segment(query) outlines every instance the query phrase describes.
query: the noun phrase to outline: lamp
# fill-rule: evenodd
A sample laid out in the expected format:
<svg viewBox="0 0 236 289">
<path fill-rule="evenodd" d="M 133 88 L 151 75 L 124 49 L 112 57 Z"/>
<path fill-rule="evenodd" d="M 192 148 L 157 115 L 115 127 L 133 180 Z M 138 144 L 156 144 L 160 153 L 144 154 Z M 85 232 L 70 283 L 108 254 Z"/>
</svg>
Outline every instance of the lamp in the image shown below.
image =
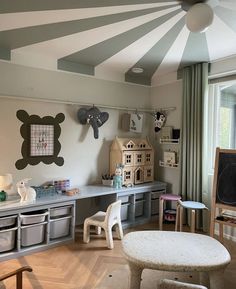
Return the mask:
<svg viewBox="0 0 236 289">
<path fill-rule="evenodd" d="M 0 191 L 2 191 L 2 190 L 6 192 L 8 196 L 9 195 L 10 195 L 14 194 L 13 187 L 13 179 L 11 174 L 6 174 L 4 175 L 0 175 Z"/>
<path fill-rule="evenodd" d="M 205 32 L 212 23 L 214 17 L 214 13 L 212 9 L 208 4 L 204 3 L 199 3 L 192 5 L 188 11 L 187 12 L 185 19 L 187 28 L 192 32 L 201 32 L 199 33 Z"/>
</svg>

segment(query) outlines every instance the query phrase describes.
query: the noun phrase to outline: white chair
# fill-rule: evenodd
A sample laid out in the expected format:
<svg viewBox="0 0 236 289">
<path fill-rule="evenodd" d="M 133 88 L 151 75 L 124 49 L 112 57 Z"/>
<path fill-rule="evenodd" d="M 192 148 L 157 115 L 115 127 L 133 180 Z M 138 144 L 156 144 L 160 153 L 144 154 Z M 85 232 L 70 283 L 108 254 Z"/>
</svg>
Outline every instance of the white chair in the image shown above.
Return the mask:
<svg viewBox="0 0 236 289">
<path fill-rule="evenodd" d="M 164 279 L 162 280 L 161 280 L 159 288 L 162 289 L 185 289 L 183 288 L 190 289 L 207 289 L 207 287 L 200 285 L 193 284 L 181 282 L 173 280 Z"/>
<path fill-rule="evenodd" d="M 113 249 L 114 246 L 113 241 L 112 232 L 112 228 L 115 224 L 116 226 L 116 230 L 119 239 L 123 239 L 123 231 L 122 229 L 120 213 L 121 209 L 121 200 L 119 200 L 109 205 L 106 212 L 100 211 L 95 214 L 92 216 L 85 219 L 84 224 L 83 239 L 84 243 L 88 243 L 90 240 L 90 226 L 92 225 L 96 227 L 96 233 L 99 234 L 101 233 L 101 228 L 103 228 L 105 232 L 106 237 L 107 245 L 109 249 Z"/>
</svg>

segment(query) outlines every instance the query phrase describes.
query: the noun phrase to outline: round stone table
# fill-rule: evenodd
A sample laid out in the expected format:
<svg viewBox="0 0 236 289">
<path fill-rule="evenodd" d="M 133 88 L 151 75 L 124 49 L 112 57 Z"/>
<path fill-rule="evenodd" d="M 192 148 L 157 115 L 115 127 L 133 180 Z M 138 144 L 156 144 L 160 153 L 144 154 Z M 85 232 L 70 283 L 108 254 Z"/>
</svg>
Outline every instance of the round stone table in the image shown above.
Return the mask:
<svg viewBox="0 0 236 289">
<path fill-rule="evenodd" d="M 224 289 L 223 278 L 224 270 L 231 260 L 230 254 L 224 246 L 214 238 L 200 234 L 168 231 L 138 231 L 136 232 L 128 233 L 122 241 L 123 249 L 126 258 L 130 268 L 130 278 L 129 289 L 136 289 L 140 288 L 141 276 L 143 269 L 151 269 L 164 271 L 187 272 L 200 272 L 200 283 L 212 289 Z"/>
</svg>

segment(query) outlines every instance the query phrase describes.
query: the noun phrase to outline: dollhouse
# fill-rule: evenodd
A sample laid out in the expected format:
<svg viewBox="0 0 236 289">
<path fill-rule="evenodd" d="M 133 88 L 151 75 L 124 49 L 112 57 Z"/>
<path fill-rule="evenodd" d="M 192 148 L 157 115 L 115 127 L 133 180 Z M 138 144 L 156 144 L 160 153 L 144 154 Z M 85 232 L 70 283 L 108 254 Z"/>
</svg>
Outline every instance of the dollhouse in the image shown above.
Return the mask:
<svg viewBox="0 0 236 289">
<path fill-rule="evenodd" d="M 123 185 L 135 184 L 139 184 L 147 182 L 150 182 L 154 180 L 154 152 L 153 148 L 147 138 L 122 138 L 116 137 L 113 141 L 110 151 L 110 174 L 115 174 L 116 164 L 121 164 L 123 167 L 122 178 L 123 176 Z"/>
</svg>

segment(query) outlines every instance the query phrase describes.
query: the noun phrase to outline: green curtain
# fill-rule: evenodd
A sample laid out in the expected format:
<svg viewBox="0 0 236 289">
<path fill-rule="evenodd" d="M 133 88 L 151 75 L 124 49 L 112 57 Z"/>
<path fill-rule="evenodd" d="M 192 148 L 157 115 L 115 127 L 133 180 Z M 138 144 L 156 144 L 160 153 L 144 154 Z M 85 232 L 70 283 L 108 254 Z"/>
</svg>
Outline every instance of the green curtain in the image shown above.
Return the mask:
<svg viewBox="0 0 236 289">
<path fill-rule="evenodd" d="M 182 129 L 181 140 L 182 138 L 181 155 L 181 191 L 183 200 L 188 200 L 202 202 L 202 176 L 203 154 L 203 142 L 204 108 L 204 98 L 208 90 L 208 63 L 198 63 L 183 69 L 183 108 Z M 198 216 L 196 224 L 198 228 L 202 226 L 202 217 Z"/>
</svg>

